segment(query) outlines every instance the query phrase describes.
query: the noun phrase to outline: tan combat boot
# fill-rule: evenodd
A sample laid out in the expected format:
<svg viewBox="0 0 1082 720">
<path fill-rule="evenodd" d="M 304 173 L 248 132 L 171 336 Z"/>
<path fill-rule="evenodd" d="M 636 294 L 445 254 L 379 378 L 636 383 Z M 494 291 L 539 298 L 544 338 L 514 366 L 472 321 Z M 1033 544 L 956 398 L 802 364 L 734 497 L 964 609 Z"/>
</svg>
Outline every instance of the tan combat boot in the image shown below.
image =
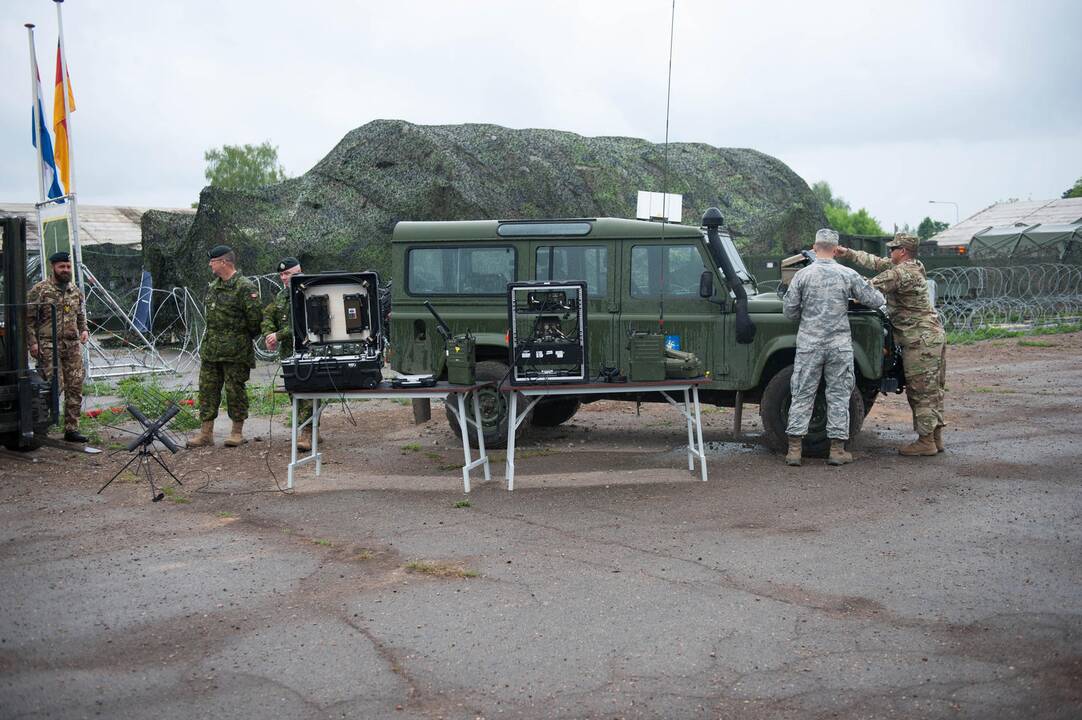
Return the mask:
<svg viewBox="0 0 1082 720">
<path fill-rule="evenodd" d="M 237 447 L 247 442 L 243 436 L 243 432 L 244 420 L 240 421 L 233 421 L 231 435 L 224 441 L 224 445 L 228 447 Z"/>
<path fill-rule="evenodd" d="M 937 452 L 941 453 L 945 451 L 945 446 L 943 440 L 942 433 L 944 426 L 940 425 L 934 429 L 933 437 Z"/>
<path fill-rule="evenodd" d="M 845 441 L 838 439 L 831 439 L 831 446 L 827 463 L 836 466 L 846 464 L 853 461 L 853 457 L 845 448 Z"/>
<path fill-rule="evenodd" d="M 312 427 L 309 425 L 302 429 L 297 441 L 297 449 L 303 451 L 310 451 L 312 446 Z"/>
<path fill-rule="evenodd" d="M 785 458 L 786 465 L 791 466 L 800 466 L 802 457 L 802 444 L 803 438 L 799 436 L 788 436 L 788 451 Z"/>
<path fill-rule="evenodd" d="M 200 433 L 194 437 L 188 439 L 187 444 L 188 448 L 205 447 L 213 446 L 214 442 L 213 436 L 214 420 L 202 421 L 201 426 Z"/>
<path fill-rule="evenodd" d="M 899 448 L 899 454 L 906 456 L 934 456 L 939 454 L 932 434 L 919 436 L 917 441 Z"/>
</svg>

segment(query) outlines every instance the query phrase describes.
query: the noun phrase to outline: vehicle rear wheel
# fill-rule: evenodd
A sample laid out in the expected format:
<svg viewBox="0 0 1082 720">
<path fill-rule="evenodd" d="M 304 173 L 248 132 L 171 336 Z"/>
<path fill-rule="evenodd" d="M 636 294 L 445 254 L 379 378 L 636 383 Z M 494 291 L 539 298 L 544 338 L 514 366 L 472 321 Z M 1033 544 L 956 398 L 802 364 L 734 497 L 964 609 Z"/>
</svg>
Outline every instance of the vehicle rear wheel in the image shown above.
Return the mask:
<svg viewBox="0 0 1082 720">
<path fill-rule="evenodd" d="M 544 398 L 535 406 L 531 420 L 532 425 L 540 427 L 555 427 L 570 420 L 576 413 L 581 405 L 580 399 L 573 397 Z"/>
<path fill-rule="evenodd" d="M 786 431 L 791 401 L 790 383 L 793 370 L 791 365 L 779 371 L 768 383 L 760 400 L 760 415 L 764 430 L 764 437 L 767 445 L 777 452 L 785 452 L 788 441 Z M 808 432 L 804 437 L 803 454 L 809 457 L 823 457 L 828 454 L 830 442 L 826 429 L 827 414 L 826 410 L 825 385 L 821 382 L 816 397 Z M 850 443 L 860 431 L 865 414 L 860 392 L 855 388 L 850 397 L 850 425 L 849 429 Z"/>
<path fill-rule="evenodd" d="M 509 394 L 498 391 L 497 386 L 507 378 L 508 366 L 500 361 L 481 361 L 476 364 L 475 377 L 478 382 L 491 382 L 492 385 L 480 388 L 477 393 L 486 449 L 500 449 L 506 447 L 509 418 Z M 452 408 L 457 409 L 457 400 L 453 394 L 445 398 L 445 412 L 449 425 L 456 436 L 461 437 L 459 422 Z M 472 402 L 473 392 L 465 396 L 467 428 L 471 447 L 476 448 Z M 527 403 L 525 396 L 519 395 L 518 400 L 519 413 L 526 407 Z M 520 431 L 529 421 L 529 416 L 520 427 Z"/>
</svg>

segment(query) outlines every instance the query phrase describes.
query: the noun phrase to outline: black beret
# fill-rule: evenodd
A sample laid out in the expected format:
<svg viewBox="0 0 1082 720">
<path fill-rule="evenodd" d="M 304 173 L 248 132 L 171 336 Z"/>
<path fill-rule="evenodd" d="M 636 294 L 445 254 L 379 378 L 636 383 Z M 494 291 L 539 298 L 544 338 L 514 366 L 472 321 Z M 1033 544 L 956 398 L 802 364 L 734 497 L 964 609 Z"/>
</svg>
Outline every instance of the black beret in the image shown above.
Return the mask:
<svg viewBox="0 0 1082 720">
<path fill-rule="evenodd" d="M 301 264 L 297 258 L 291 256 L 285 258 L 280 261 L 277 267 L 277 271 L 280 272 L 296 267 Z"/>
<path fill-rule="evenodd" d="M 50 255 L 48 259 L 51 264 L 62 262 L 70 262 L 70 253 L 67 251 L 57 251 Z"/>
<path fill-rule="evenodd" d="M 208 252 L 208 257 L 213 260 L 233 251 L 232 248 L 226 245 L 217 245 Z"/>
</svg>

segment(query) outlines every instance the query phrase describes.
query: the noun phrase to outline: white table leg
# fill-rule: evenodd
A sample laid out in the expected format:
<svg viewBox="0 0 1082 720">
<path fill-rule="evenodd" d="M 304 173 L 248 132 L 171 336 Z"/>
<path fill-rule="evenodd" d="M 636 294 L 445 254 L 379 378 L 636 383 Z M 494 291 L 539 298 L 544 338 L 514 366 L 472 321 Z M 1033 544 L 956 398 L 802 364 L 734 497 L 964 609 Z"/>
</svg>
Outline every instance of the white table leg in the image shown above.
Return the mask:
<svg viewBox="0 0 1082 720">
<path fill-rule="evenodd" d="M 465 413 L 464 394 L 459 391 L 456 395 L 458 409 L 457 413 L 465 461 L 462 470 L 463 475 L 464 493 L 470 492 L 470 483 L 469 472 L 472 461 L 469 442 L 469 436 Z"/>
<path fill-rule="evenodd" d="M 475 391 L 472 395 L 472 401 L 475 424 L 475 428 L 478 445 L 479 454 L 479 458 L 483 459 L 483 463 L 484 477 L 486 482 L 490 482 L 490 467 L 484 442 L 482 421 L 479 406 L 478 393 Z"/>
<path fill-rule="evenodd" d="M 688 440 L 688 456 L 689 472 L 694 472 L 694 446 L 693 425 L 690 402 L 690 389 L 683 390 L 684 404 L 684 409 L 683 413 L 685 417 Z"/>
<path fill-rule="evenodd" d="M 310 421 L 312 424 L 312 453 L 316 460 L 316 475 L 319 476 L 321 472 L 321 455 L 318 450 L 319 436 L 319 420 L 322 410 L 322 401 L 317 398 L 313 400 L 313 414 Z"/>
<path fill-rule="evenodd" d="M 507 479 L 507 486 L 508 491 L 513 491 L 514 483 L 514 463 L 515 439 L 517 432 L 517 399 L 518 393 L 513 390 L 509 394 L 509 404 L 506 457 L 506 467 L 505 471 Z"/>
<path fill-rule="evenodd" d="M 695 416 L 695 422 L 700 463 L 702 481 L 707 482 L 707 471 L 705 453 L 702 432 L 700 409 L 700 404 L 698 392 L 698 386 L 692 386 L 692 392 Z"/>
<path fill-rule="evenodd" d="M 298 429 L 297 425 L 298 413 L 298 401 L 296 397 L 292 397 L 291 447 L 291 458 L 287 474 L 287 489 L 292 489 L 294 486 L 294 471 L 297 461 L 297 441 Z"/>
</svg>

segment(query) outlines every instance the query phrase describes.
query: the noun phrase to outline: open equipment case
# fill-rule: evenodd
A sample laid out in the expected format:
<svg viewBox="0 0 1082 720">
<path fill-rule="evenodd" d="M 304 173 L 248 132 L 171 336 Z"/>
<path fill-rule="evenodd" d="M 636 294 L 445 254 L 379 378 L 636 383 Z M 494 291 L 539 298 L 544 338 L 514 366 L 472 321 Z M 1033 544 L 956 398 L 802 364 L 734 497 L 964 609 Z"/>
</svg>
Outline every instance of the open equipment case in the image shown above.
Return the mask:
<svg viewBox="0 0 1082 720">
<path fill-rule="evenodd" d="M 587 290 L 585 282 L 577 281 L 508 282 L 509 344 L 511 369 L 510 380 L 512 385 L 584 383 L 589 379 L 587 352 Z"/>
<path fill-rule="evenodd" d="M 379 278 L 374 271 L 293 275 L 290 279 L 290 293 L 294 355 L 282 361 L 284 384 L 288 392 L 306 392 L 343 391 L 374 388 L 381 382 L 384 359 L 385 337 L 378 294 Z"/>
</svg>

